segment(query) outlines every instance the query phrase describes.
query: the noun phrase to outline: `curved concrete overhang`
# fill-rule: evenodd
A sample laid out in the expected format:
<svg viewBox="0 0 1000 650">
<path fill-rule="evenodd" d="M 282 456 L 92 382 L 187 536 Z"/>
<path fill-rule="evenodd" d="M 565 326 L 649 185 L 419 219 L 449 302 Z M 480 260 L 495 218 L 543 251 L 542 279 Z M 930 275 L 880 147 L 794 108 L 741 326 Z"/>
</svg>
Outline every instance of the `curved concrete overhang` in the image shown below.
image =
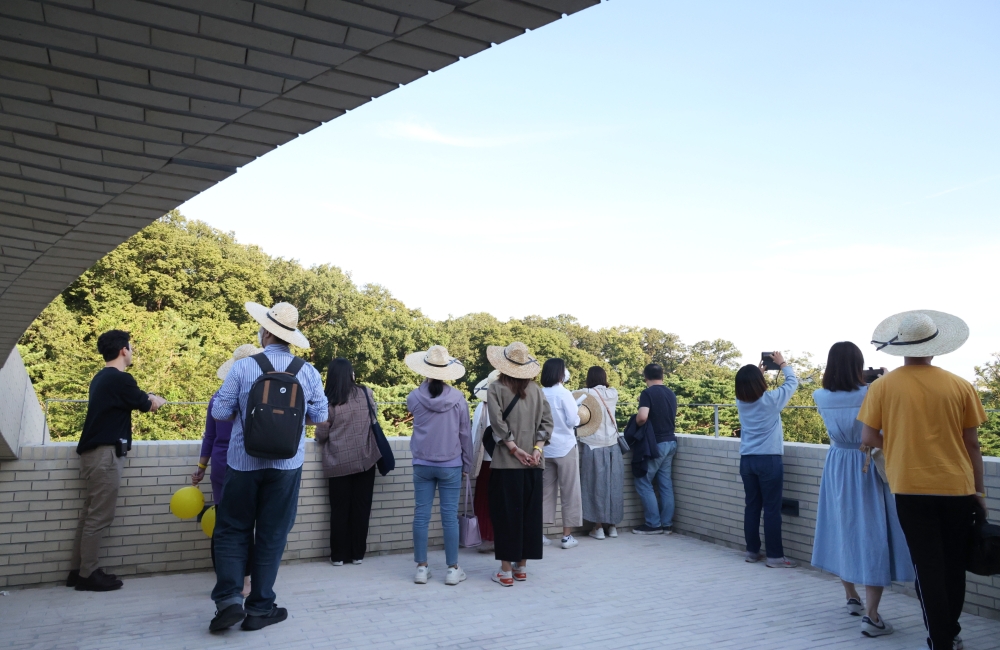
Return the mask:
<svg viewBox="0 0 1000 650">
<path fill-rule="evenodd" d="M 0 358 L 5 360 L 21 335 L 46 305 L 98 259 L 152 221 L 284 143 L 428 73 L 600 2 L 596 0 L 307 0 L 1 0 L 0 5 L 0 315 Z"/>
</svg>

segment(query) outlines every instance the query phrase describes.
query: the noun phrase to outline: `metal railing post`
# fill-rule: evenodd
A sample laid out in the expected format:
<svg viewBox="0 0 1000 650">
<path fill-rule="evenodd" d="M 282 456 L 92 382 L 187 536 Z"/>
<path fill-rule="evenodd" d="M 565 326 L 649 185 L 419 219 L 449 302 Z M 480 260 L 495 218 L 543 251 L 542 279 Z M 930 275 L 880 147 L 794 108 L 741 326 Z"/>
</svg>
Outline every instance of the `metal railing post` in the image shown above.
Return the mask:
<svg viewBox="0 0 1000 650">
<path fill-rule="evenodd" d="M 719 412 L 719 404 L 713 405 L 714 411 L 714 434 L 717 439 L 720 435 Z"/>
</svg>

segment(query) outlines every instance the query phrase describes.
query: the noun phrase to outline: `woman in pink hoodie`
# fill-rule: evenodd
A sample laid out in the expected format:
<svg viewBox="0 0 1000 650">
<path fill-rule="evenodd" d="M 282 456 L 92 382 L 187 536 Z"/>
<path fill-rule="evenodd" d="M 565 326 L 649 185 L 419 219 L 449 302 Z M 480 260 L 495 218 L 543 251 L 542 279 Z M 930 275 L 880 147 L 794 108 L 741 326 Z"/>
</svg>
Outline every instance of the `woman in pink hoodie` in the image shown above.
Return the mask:
<svg viewBox="0 0 1000 650">
<path fill-rule="evenodd" d="M 417 564 L 415 583 L 426 584 L 431 575 L 427 557 L 428 529 L 435 490 L 439 493 L 441 517 L 447 565 L 446 585 L 456 585 L 467 577 L 458 564 L 459 529 L 458 524 L 458 503 L 463 479 L 471 470 L 473 458 L 469 406 L 462 392 L 443 382 L 463 377 L 465 369 L 461 362 L 451 357 L 444 346 L 433 346 L 429 350 L 408 355 L 404 361 L 409 368 L 427 379 L 407 396 L 407 406 L 413 417 L 413 431 L 410 447 L 412 456 L 415 505 L 413 523 L 414 558 Z"/>
</svg>

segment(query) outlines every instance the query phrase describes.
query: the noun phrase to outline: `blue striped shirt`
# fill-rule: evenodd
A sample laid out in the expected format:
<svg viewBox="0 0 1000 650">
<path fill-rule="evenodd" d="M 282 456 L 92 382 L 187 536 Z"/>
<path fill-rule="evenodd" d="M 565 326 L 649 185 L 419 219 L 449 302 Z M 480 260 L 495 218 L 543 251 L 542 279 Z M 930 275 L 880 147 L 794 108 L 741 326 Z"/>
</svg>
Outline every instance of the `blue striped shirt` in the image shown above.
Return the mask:
<svg viewBox="0 0 1000 650">
<path fill-rule="evenodd" d="M 255 380 L 263 374 L 257 362 L 250 357 L 235 362 L 215 398 L 212 414 L 213 418 L 220 420 L 234 420 L 227 458 L 228 467 L 241 471 L 250 471 L 270 468 L 284 470 L 295 470 L 303 465 L 305 451 L 305 424 L 296 455 L 290 459 L 272 460 L 250 456 L 244 448 L 243 421 L 250 390 Z M 305 363 L 296 377 L 303 389 L 307 418 L 316 423 L 328 420 L 328 404 L 319 372 L 311 364 Z M 286 345 L 268 345 L 263 352 L 276 371 L 286 370 L 294 358 Z"/>
</svg>

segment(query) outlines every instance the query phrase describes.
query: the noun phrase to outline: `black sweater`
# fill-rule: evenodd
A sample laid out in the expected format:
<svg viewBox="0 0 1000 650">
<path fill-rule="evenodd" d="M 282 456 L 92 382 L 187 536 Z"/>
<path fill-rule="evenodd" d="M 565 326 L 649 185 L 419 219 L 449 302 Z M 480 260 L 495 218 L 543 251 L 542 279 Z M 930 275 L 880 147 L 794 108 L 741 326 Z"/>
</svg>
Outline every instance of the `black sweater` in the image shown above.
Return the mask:
<svg viewBox="0 0 1000 650">
<path fill-rule="evenodd" d="M 81 436 L 77 449 L 78 454 L 105 445 L 114 445 L 118 439 L 127 439 L 131 445 L 132 431 L 131 414 L 133 410 L 148 412 L 152 405 L 148 394 L 139 389 L 134 378 L 129 374 L 112 367 L 105 367 L 96 374 L 90 384 L 88 409 Z"/>
</svg>

